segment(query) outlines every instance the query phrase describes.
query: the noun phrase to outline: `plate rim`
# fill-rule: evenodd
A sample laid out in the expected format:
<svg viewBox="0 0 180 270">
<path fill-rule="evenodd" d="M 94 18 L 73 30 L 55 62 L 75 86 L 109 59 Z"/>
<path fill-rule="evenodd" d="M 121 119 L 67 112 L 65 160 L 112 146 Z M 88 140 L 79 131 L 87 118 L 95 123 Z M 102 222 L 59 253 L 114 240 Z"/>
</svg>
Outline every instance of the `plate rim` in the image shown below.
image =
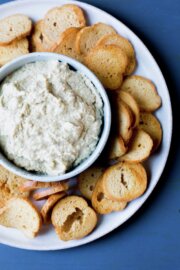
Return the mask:
<svg viewBox="0 0 180 270">
<path fill-rule="evenodd" d="M 154 57 L 148 48 L 140 38 L 131 29 L 118 19 L 112 15 L 105 11 L 97 7 L 87 3 L 78 1 L 60 0 L 56 0 L 60 5 L 65 3 L 64 2 L 80 5 L 82 7 L 88 7 L 98 12 L 107 16 L 114 21 L 121 24 L 137 41 L 141 43 L 153 62 L 153 64 L 156 68 L 166 89 L 168 99 L 167 99 L 169 110 L 170 115 L 169 116 L 170 122 L 169 124 L 170 128 L 168 133 L 168 144 L 163 165 L 159 171 L 158 175 L 156 175 L 156 180 L 151 189 L 152 190 L 147 189 L 147 191 L 144 196 L 143 199 L 136 208 L 134 208 L 128 216 L 121 223 L 121 221 L 117 224 L 115 223 L 111 228 L 107 229 L 99 234 L 92 239 L 86 238 L 85 237 L 83 243 L 77 240 L 72 242 L 72 245 L 61 247 L 56 247 L 58 246 L 52 247 L 44 246 L 38 247 L 30 243 L 26 244 L 27 243 L 18 243 L 6 240 L 1 240 L 0 238 L 0 243 L 11 247 L 15 247 L 21 249 L 29 250 L 44 251 L 60 250 L 67 249 L 84 245 L 92 242 L 108 234 L 123 224 L 135 214 L 147 200 L 153 191 L 160 179 L 167 163 L 168 158 L 171 146 L 172 139 L 173 123 L 172 105 L 170 96 L 166 81 L 160 68 Z M 0 11 L 6 8 L 12 8 L 12 7 L 16 8 L 17 4 L 19 6 L 22 4 L 30 3 L 35 4 L 33 0 L 24 0 L 22 1 L 13 1 L 1 4 L 0 5 Z M 49 3 L 49 0 L 42 0 L 42 4 L 46 2 Z"/>
</svg>

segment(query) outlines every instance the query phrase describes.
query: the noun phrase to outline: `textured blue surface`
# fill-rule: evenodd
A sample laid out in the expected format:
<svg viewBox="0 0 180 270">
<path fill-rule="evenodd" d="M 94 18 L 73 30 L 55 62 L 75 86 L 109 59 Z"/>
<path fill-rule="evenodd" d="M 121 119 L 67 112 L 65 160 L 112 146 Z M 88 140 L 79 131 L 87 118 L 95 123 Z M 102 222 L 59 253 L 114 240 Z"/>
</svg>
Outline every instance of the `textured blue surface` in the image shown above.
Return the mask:
<svg viewBox="0 0 180 270">
<path fill-rule="evenodd" d="M 174 117 L 174 124 L 173 141 L 169 158 L 166 168 L 155 190 L 148 200 L 144 205 L 130 220 L 110 234 L 90 244 L 80 247 L 63 251 L 49 252 L 37 252 L 25 251 L 0 245 L 0 269 L 4 270 L 17 269 L 21 270 L 52 269 L 69 269 L 77 270 L 96 269 L 149 270 L 167 270 L 171 269 L 175 270 L 180 269 L 180 126 L 178 114 L 180 102 L 180 0 L 103 0 L 105 1 L 96 0 L 92 1 L 84 1 L 107 11 L 119 19 L 132 29 L 144 42 L 155 57 L 165 77 L 169 88 L 172 101 Z M 2 3 L 8 1 L 0 1 Z"/>
</svg>

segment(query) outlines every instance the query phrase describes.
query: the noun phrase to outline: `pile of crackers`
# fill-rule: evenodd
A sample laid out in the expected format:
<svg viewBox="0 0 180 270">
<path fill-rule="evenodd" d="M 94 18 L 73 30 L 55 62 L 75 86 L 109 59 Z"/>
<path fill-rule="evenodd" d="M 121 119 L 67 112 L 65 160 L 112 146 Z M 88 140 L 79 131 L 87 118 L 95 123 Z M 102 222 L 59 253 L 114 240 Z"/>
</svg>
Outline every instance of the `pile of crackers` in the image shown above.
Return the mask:
<svg viewBox="0 0 180 270">
<path fill-rule="evenodd" d="M 111 26 L 101 22 L 87 27 L 87 21 L 82 9 L 75 5 L 68 4 L 61 7 L 54 8 L 47 12 L 44 18 L 33 25 L 32 21 L 25 15 L 13 15 L 0 21 L 0 66 L 21 55 L 26 54 L 29 52 L 51 52 L 63 54 L 76 59 L 90 68 L 99 78 L 107 89 L 117 89 L 121 85 L 124 75 L 128 75 L 132 73 L 136 66 L 135 54 L 132 44 L 125 38 L 117 34 L 116 30 Z"/>
<path fill-rule="evenodd" d="M 47 183 L 26 180 L 14 175 L 0 166 L 0 224 L 9 227 L 13 227 L 23 231 L 26 236 L 35 237 L 40 230 L 42 224 L 52 223 L 60 239 L 65 241 L 82 238 L 91 232 L 96 226 L 98 219 L 98 215 L 108 214 L 114 211 L 123 211 L 129 202 L 136 199 L 145 192 L 148 184 L 148 176 L 143 163 L 156 151 L 162 140 L 162 131 L 160 123 L 154 113 L 161 105 L 161 99 L 154 84 L 146 78 L 132 74 L 137 66 L 134 48 L 130 41 L 118 34 L 116 30 L 111 26 L 101 22 L 88 26 L 83 10 L 75 5 L 69 4 L 49 10 L 42 20 L 34 23 L 25 15 L 13 15 L 0 21 L 0 67 L 20 55 L 30 52 L 53 52 L 63 54 L 82 62 L 94 72 L 107 90 L 112 108 L 112 124 L 111 133 L 107 144 L 98 161 L 90 168 L 79 175 L 75 187 L 71 186 L 70 181 Z M 41 207 L 37 208 L 36 201 L 42 201 Z"/>
</svg>

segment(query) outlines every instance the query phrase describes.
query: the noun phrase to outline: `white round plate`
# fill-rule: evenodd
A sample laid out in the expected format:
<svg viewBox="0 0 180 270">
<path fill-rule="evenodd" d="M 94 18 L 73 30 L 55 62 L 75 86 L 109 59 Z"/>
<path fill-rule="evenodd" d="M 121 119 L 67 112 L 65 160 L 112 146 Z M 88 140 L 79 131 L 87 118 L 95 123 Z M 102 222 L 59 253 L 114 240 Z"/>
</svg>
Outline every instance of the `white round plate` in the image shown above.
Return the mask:
<svg viewBox="0 0 180 270">
<path fill-rule="evenodd" d="M 130 203 L 125 210 L 107 215 L 102 217 L 96 229 L 88 236 L 81 240 L 65 242 L 59 240 L 53 229 L 44 227 L 39 236 L 32 240 L 25 238 L 21 233 L 14 229 L 10 229 L 0 226 L 0 242 L 15 247 L 34 250 L 55 250 L 73 247 L 85 244 L 99 238 L 113 230 L 122 224 L 132 216 L 141 206 L 147 199 L 157 183 L 161 175 L 166 163 L 170 147 L 172 132 L 172 113 L 170 99 L 166 84 L 162 74 L 158 66 L 153 57 L 145 46 L 137 36 L 128 28 L 122 23 L 110 15 L 103 11 L 90 5 L 76 1 L 73 3 L 78 5 L 83 8 L 88 18 L 90 24 L 98 22 L 103 22 L 113 26 L 117 31 L 119 33 L 131 41 L 135 49 L 138 65 L 135 74 L 144 76 L 152 80 L 156 86 L 159 94 L 162 99 L 162 107 L 157 111 L 156 115 L 159 119 L 161 123 L 163 131 L 163 139 L 162 144 L 158 152 L 157 152 L 149 159 L 148 164 L 151 174 L 148 188 L 144 195 Z M 0 19 L 15 13 L 22 13 L 27 15 L 36 21 L 42 18 L 49 9 L 66 3 L 71 3 L 71 1 L 55 0 L 43 0 L 39 1 L 27 0 L 22 1 L 17 1 L 8 3 L 0 6 Z"/>
</svg>

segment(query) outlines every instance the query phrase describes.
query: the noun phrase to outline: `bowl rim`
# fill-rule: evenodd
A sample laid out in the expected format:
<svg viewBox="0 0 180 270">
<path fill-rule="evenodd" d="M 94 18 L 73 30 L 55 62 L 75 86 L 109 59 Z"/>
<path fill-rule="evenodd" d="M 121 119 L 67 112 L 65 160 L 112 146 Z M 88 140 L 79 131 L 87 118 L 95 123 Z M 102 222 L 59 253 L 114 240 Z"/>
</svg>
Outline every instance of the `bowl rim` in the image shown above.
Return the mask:
<svg viewBox="0 0 180 270">
<path fill-rule="evenodd" d="M 78 71 L 82 72 L 87 78 L 89 78 L 97 90 L 103 102 L 103 125 L 100 137 L 98 142 L 93 152 L 89 156 L 73 169 L 68 172 L 61 175 L 50 175 L 42 174 L 38 173 L 36 174 L 20 167 L 16 165 L 8 159 L 0 152 L 0 165 L 1 165 L 13 173 L 26 179 L 37 181 L 46 182 L 60 181 L 73 178 L 91 166 L 97 159 L 99 157 L 105 146 L 109 136 L 111 124 L 111 112 L 110 103 L 105 89 L 102 84 L 93 72 L 89 70 L 86 66 L 76 60 L 64 55 L 54 53 L 44 52 L 34 52 L 36 53 L 31 53 L 19 57 L 6 64 L 0 68 L 0 83 L 4 80 L 6 76 L 28 63 L 39 61 L 57 60 L 68 64 Z"/>
</svg>

